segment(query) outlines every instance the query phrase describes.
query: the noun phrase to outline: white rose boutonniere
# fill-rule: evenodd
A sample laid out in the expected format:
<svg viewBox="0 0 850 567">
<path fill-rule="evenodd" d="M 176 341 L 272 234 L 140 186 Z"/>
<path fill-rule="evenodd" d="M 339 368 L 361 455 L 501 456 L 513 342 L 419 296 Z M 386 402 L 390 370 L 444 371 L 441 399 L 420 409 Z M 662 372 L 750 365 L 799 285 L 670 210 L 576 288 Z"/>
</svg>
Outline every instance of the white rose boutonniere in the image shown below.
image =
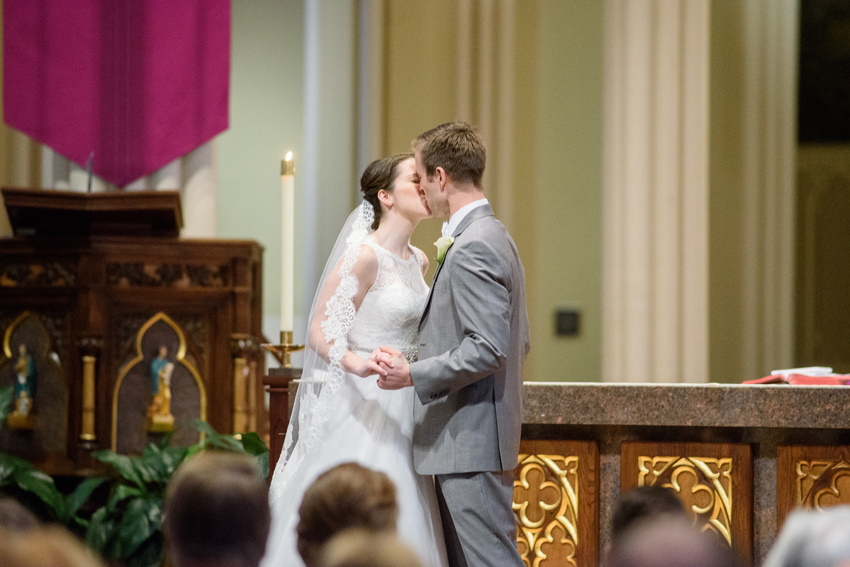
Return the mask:
<svg viewBox="0 0 850 567">
<path fill-rule="evenodd" d="M 443 236 L 434 243 L 437 249 L 437 260 L 438 264 L 442 264 L 445 258 L 446 254 L 448 250 L 454 242 L 454 238 L 450 236 Z"/>
</svg>

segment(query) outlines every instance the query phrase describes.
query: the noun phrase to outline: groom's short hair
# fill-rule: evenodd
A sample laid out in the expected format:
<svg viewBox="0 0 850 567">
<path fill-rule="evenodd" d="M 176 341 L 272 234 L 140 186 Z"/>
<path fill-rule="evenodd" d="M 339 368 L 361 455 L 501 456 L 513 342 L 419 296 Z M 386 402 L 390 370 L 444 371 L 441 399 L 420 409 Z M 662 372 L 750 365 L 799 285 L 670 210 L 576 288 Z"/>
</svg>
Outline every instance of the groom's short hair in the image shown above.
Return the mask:
<svg viewBox="0 0 850 567">
<path fill-rule="evenodd" d="M 457 183 L 471 183 L 478 188 L 482 188 L 482 179 L 486 163 L 486 147 L 479 133 L 470 125 L 464 122 L 453 122 L 440 125 L 422 134 L 413 140 L 412 147 L 414 151 L 418 152 L 428 178 L 435 174 L 437 167 L 441 167 Z"/>
</svg>

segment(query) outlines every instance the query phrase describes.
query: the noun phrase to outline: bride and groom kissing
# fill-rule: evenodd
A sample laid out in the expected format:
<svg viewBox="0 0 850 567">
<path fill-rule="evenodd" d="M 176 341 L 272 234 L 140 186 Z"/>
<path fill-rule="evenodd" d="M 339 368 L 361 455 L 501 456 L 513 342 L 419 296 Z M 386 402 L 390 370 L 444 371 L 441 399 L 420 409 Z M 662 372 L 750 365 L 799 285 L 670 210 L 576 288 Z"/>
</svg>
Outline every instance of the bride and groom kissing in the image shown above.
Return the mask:
<svg viewBox="0 0 850 567">
<path fill-rule="evenodd" d="M 428 566 L 522 566 L 516 547 L 516 526 L 512 510 L 513 480 L 520 440 L 522 369 L 529 345 L 523 269 L 514 241 L 493 213 L 481 187 L 487 151 L 479 134 L 468 124 L 458 122 L 439 125 L 413 140 L 413 153 L 377 160 L 367 167 L 360 181 L 364 201 L 350 216 L 327 263 L 310 316 L 307 353 L 287 438 L 270 487 L 273 523 L 263 567 L 300 565 L 296 549 L 297 508 L 307 487 L 319 475 L 337 464 L 353 461 L 389 475 L 397 490 L 399 535 Z M 430 261 L 408 241 L 420 220 L 432 216 L 449 218 L 438 241 L 437 265 L 430 290 L 423 279 Z"/>
</svg>

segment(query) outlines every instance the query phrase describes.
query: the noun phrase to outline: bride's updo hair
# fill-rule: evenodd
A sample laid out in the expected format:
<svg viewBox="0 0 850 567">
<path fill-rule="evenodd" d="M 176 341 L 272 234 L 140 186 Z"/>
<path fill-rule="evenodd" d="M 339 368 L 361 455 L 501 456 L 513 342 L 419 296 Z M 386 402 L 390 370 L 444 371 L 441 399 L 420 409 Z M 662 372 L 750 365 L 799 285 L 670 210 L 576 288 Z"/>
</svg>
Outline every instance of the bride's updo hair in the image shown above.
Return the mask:
<svg viewBox="0 0 850 567">
<path fill-rule="evenodd" d="M 367 166 L 360 179 L 360 188 L 365 200 L 371 204 L 374 210 L 375 219 L 372 225 L 373 230 L 377 229 L 380 223 L 382 213 L 381 204 L 378 197 L 379 191 L 384 190 L 391 193 L 398 174 L 398 165 L 404 161 L 414 157 L 413 153 L 408 152 L 397 154 L 391 157 L 375 160 Z"/>
</svg>

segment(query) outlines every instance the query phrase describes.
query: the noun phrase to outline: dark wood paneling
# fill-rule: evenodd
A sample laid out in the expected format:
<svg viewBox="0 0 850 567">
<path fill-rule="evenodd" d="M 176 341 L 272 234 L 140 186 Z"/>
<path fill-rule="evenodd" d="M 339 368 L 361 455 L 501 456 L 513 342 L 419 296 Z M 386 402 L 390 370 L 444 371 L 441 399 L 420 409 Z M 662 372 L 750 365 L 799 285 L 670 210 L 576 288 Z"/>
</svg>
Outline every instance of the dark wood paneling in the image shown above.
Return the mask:
<svg viewBox="0 0 850 567">
<path fill-rule="evenodd" d="M 752 562 L 752 532 L 753 470 L 751 446 L 744 444 L 706 443 L 665 443 L 623 442 L 621 446 L 620 472 L 622 493 L 638 486 L 660 484 L 675 491 L 700 526 L 717 534 L 718 538 L 734 547 L 748 562 Z"/>
<path fill-rule="evenodd" d="M 850 504 L 850 446 L 778 446 L 777 451 L 777 526 L 779 530 L 789 513 L 798 507 L 817 510 L 830 506 L 841 504 Z"/>
<path fill-rule="evenodd" d="M 67 390 L 67 450 L 37 457 L 47 472 L 85 472 L 90 465 L 89 452 L 111 446 L 114 385 L 142 324 L 161 311 L 174 321 L 185 335 L 188 355 L 193 360 L 207 394 L 207 419 L 219 432 L 231 432 L 233 421 L 233 336 L 251 337 L 250 345 L 260 345 L 261 323 L 262 248 L 256 242 L 119 236 L 80 238 L 13 238 L 0 240 L 0 336 L 11 321 L 27 310 L 48 324 L 59 316 L 64 326 L 54 333 Z M 82 354 L 96 355 L 95 440 L 81 441 Z M 264 354 L 252 346 L 239 355 L 256 364 L 258 381 L 264 373 Z M 255 385 L 258 428 L 266 429 L 267 418 L 262 398 L 262 385 Z M 76 463 L 73 470 L 55 463 Z"/>
<path fill-rule="evenodd" d="M 579 567 L 595 567 L 599 564 L 599 454 L 597 444 L 591 441 L 557 441 L 523 440 L 520 447 L 519 464 L 514 473 L 514 510 L 517 521 L 518 547 L 526 565 L 538 567 L 548 567 L 572 565 Z"/>
</svg>

